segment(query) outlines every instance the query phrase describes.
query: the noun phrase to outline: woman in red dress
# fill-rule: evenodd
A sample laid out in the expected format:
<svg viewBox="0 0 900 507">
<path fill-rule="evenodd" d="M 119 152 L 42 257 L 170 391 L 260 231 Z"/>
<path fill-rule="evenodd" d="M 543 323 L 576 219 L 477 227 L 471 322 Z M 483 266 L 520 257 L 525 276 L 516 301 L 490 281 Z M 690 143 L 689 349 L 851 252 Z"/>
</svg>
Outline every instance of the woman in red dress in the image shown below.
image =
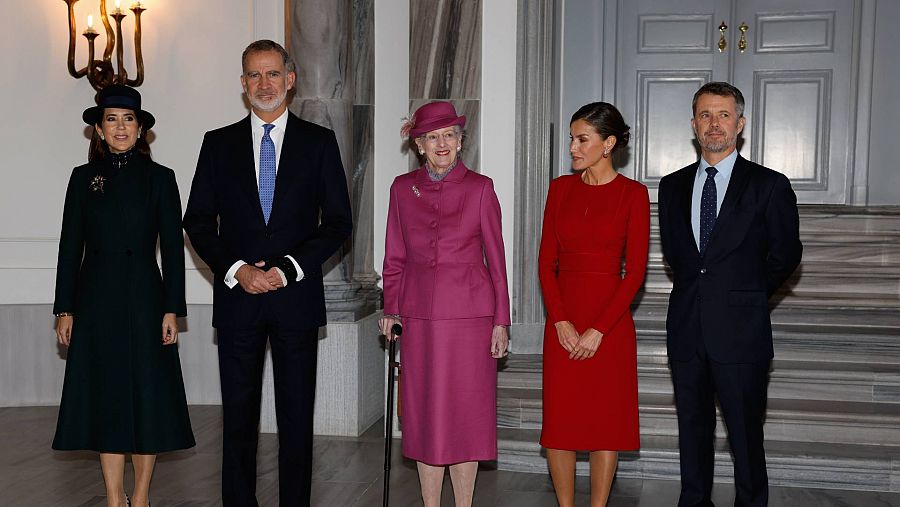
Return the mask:
<svg viewBox="0 0 900 507">
<path fill-rule="evenodd" d="M 570 153 L 575 174 L 559 177 L 551 183 L 545 208 L 539 258 L 539 273 L 547 314 L 543 353 L 543 422 L 541 445 L 546 448 L 551 476 L 560 507 L 574 506 L 575 450 L 590 450 L 591 506 L 606 506 L 617 464 L 618 451 L 639 449 L 639 434 L 635 327 L 630 312 L 631 302 L 644 281 L 649 243 L 649 201 L 647 187 L 616 172 L 612 164 L 613 153 L 628 144 L 629 130 L 617 108 L 607 103 L 599 102 L 582 106 L 570 121 Z"/>
</svg>

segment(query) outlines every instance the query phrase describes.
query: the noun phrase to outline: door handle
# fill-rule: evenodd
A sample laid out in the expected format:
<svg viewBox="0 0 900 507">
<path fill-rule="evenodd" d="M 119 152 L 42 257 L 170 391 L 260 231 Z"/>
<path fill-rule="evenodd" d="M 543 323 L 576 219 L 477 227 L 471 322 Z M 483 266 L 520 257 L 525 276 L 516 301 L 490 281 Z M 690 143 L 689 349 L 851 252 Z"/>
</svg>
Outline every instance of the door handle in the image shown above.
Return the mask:
<svg viewBox="0 0 900 507">
<path fill-rule="evenodd" d="M 748 25 L 744 22 L 742 22 L 738 29 L 741 33 L 738 44 L 739 52 L 743 53 L 747 47 L 746 33 L 749 29 Z"/>
<path fill-rule="evenodd" d="M 723 20 L 718 28 L 720 34 L 720 38 L 718 44 L 718 49 L 720 53 L 724 52 L 727 47 L 727 43 L 725 34 L 728 27 Z"/>
</svg>

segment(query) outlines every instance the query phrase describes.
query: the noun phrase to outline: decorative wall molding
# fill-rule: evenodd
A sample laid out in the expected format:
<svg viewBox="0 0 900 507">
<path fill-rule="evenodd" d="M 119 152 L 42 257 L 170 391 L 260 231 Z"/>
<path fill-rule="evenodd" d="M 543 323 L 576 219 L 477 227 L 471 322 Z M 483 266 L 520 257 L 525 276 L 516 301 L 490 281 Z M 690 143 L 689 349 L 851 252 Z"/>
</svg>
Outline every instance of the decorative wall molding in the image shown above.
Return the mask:
<svg viewBox="0 0 900 507">
<path fill-rule="evenodd" d="M 856 111 L 856 115 L 851 146 L 852 174 L 848 204 L 855 205 L 869 205 L 869 174 L 870 140 L 875 62 L 875 50 L 876 0 L 857 0 L 854 11 L 854 31 L 852 73 L 856 77 L 851 84 L 853 101 L 851 111 Z"/>
<path fill-rule="evenodd" d="M 13 269 L 32 268 L 55 269 L 57 260 L 59 237 L 0 237 L 0 269 Z"/>
<path fill-rule="evenodd" d="M 793 188 L 800 190 L 827 190 L 829 169 L 829 141 L 831 134 L 831 121 L 832 69 L 795 71 L 787 70 L 754 72 L 754 97 L 752 117 L 757 119 L 753 124 L 753 145 L 751 159 L 768 167 L 776 167 L 797 172 L 785 174 L 791 178 Z M 798 132 L 814 132 L 814 160 L 796 161 L 770 160 L 767 155 L 768 140 L 775 136 L 774 142 L 800 144 L 803 140 L 792 139 L 788 140 L 785 135 L 789 129 Z M 771 151 L 784 154 L 806 152 L 803 148 L 793 149 L 789 146 L 783 146 Z M 806 120 L 816 122 L 809 128 L 794 128 L 796 122 Z M 771 116 L 779 115 L 776 125 L 771 125 Z M 803 176 L 804 172 L 811 173 L 807 178 Z M 796 114 L 797 109 L 807 114 Z M 817 111 L 812 116 L 808 111 Z"/>
<path fill-rule="evenodd" d="M 376 337 L 379 312 L 354 322 L 332 322 L 320 330 L 314 434 L 358 436 L 383 415 L 383 401 L 382 348 Z M 57 405 L 60 399 L 65 369 L 66 349 L 58 345 L 53 331 L 54 321 L 49 304 L 0 304 L 0 398 L 0 407 Z M 181 319 L 178 347 L 187 400 L 189 404 L 221 405 L 216 331 L 211 326 L 212 304 L 189 304 L 187 317 Z M 261 432 L 276 432 L 271 355 L 267 354 L 266 358 L 261 416 Z"/>
<path fill-rule="evenodd" d="M 33 304 L 52 304 L 54 296 L 59 237 L 0 237 L 0 286 L 5 287 L 0 293 L 0 305 Z M 210 304 L 212 300 L 212 274 L 208 267 L 196 256 L 190 246 L 185 246 L 186 282 L 186 297 L 189 304 Z"/>
<path fill-rule="evenodd" d="M 671 101 L 665 96 L 666 92 L 672 92 L 675 96 L 692 95 L 693 91 L 712 79 L 712 72 L 707 70 L 665 70 L 663 71 L 638 71 L 637 76 L 638 97 L 637 114 L 634 123 L 638 139 L 647 139 L 652 136 L 657 139 L 668 136 L 683 137 L 681 133 L 663 131 L 654 133 L 652 128 L 661 126 L 662 121 L 655 124 L 641 119 L 655 117 L 652 109 L 671 109 Z M 683 152 L 692 150 L 691 145 L 680 143 L 672 142 L 662 142 L 654 144 L 658 148 L 666 148 L 666 153 L 650 153 L 651 143 L 643 142 L 639 143 L 640 148 L 635 161 L 635 178 L 651 188 L 657 188 L 661 178 L 671 170 L 679 168 L 696 156 L 686 157 L 672 151 L 671 147 L 680 146 Z"/>
<path fill-rule="evenodd" d="M 672 14 L 668 15 L 641 15 L 638 19 L 638 53 L 706 53 L 712 51 L 713 45 L 714 21 L 712 15 L 700 14 L 689 14 L 683 15 Z"/>
<path fill-rule="evenodd" d="M 756 43 L 756 52 L 761 53 L 784 52 L 834 52 L 835 11 L 830 11 L 820 12 L 761 14 L 757 15 L 755 23 Z"/>
</svg>

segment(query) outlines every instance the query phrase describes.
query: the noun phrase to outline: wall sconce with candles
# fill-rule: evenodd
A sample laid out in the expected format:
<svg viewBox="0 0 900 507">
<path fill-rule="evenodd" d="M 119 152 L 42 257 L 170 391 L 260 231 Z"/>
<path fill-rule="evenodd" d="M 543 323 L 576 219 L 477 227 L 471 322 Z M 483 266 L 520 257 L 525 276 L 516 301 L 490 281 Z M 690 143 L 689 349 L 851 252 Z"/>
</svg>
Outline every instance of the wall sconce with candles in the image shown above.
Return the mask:
<svg viewBox="0 0 900 507">
<path fill-rule="evenodd" d="M 120 0 L 115 0 L 115 10 L 108 16 L 106 8 L 106 0 L 100 0 L 100 17 L 106 30 L 106 43 L 102 60 L 95 60 L 94 41 L 99 34 L 93 27 L 92 15 L 88 15 L 86 28 L 83 33 L 88 42 L 88 63 L 83 69 L 75 70 L 76 27 L 74 13 L 74 4 L 79 0 L 63 0 L 68 4 L 69 26 L 68 69 L 70 74 L 76 78 L 87 76 L 89 82 L 98 92 L 109 84 L 126 84 L 133 87 L 141 86 L 144 79 L 144 68 L 141 47 L 141 15 L 146 9 L 139 0 L 130 6 L 130 10 L 134 13 L 135 19 L 134 45 L 137 74 L 135 79 L 129 79 L 124 64 L 121 22 L 126 16 L 120 5 Z M 111 59 L 114 48 L 116 52 L 117 66 L 118 72 L 114 71 Z M 114 33 L 109 20 L 110 15 L 115 21 L 116 28 Z"/>
</svg>

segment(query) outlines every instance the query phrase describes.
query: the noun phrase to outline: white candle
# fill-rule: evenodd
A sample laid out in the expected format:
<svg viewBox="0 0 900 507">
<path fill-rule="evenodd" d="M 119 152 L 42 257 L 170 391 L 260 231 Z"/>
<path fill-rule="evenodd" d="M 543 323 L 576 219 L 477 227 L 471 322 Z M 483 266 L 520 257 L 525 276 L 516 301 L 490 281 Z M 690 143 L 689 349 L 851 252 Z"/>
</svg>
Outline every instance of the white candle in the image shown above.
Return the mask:
<svg viewBox="0 0 900 507">
<path fill-rule="evenodd" d="M 87 27 L 84 32 L 84 34 L 89 34 L 96 33 L 94 29 L 93 28 L 93 16 L 89 14 L 87 17 Z"/>
</svg>

